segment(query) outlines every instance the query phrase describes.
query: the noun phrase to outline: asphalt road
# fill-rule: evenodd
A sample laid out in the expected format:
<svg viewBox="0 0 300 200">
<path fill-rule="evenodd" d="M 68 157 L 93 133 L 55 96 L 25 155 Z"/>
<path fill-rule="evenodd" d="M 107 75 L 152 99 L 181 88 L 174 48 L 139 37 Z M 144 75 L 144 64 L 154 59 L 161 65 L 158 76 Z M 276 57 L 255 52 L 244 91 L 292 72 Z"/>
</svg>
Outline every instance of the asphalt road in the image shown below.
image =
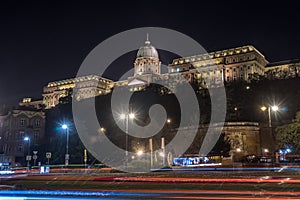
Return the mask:
<svg viewBox="0 0 300 200">
<path fill-rule="evenodd" d="M 267 198 L 272 199 L 300 199 L 300 174 L 297 172 L 282 173 L 278 172 L 215 172 L 175 172 L 162 172 L 158 173 L 136 174 L 114 173 L 92 174 L 52 174 L 38 175 L 40 174 L 1 176 L 1 184 L 0 199 L 16 199 L 25 197 L 28 199 L 82 199 L 142 199 L 263 199 Z"/>
</svg>

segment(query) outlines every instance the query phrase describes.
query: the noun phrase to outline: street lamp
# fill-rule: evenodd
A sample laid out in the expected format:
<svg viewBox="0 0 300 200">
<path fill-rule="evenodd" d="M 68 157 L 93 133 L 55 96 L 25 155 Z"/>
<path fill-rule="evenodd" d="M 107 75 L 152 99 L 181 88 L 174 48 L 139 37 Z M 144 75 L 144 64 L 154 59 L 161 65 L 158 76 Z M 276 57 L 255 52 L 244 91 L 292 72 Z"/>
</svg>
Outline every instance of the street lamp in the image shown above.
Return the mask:
<svg viewBox="0 0 300 200">
<path fill-rule="evenodd" d="M 271 111 L 276 112 L 280 109 L 279 108 L 277 105 L 272 105 L 274 106 L 267 106 L 269 107 L 263 106 L 260 108 L 263 112 L 267 110 L 268 112 L 268 125 L 270 133 L 271 136 L 273 141 L 275 141 L 275 137 L 273 133 L 272 124 L 272 122 Z M 262 155 L 264 155 L 268 152 L 265 152 L 262 148 Z M 273 149 L 274 145 L 273 147 L 270 149 Z"/>
<path fill-rule="evenodd" d="M 138 156 L 142 156 L 144 152 L 142 151 L 144 150 L 138 150 L 137 153 Z"/>
<path fill-rule="evenodd" d="M 276 105 L 272 105 L 274 106 L 267 106 L 269 107 L 263 106 L 262 105 L 261 110 L 264 111 L 268 110 L 268 124 L 270 128 L 272 127 L 271 112 L 271 110 L 275 112 L 277 112 L 279 109 L 280 108 Z"/>
<path fill-rule="evenodd" d="M 66 130 L 67 139 L 66 146 L 65 162 L 66 167 L 69 163 L 69 151 L 68 153 L 69 149 L 69 143 L 68 145 L 69 141 L 69 129 L 67 125 L 65 124 L 63 124 L 62 127 L 62 129 Z"/>
<path fill-rule="evenodd" d="M 27 162 L 27 166 L 29 167 L 29 161 L 31 160 L 30 153 L 30 139 L 27 135 L 25 138 L 24 136 L 24 141 L 27 141 L 28 143 L 28 150 L 26 158 Z"/>
<path fill-rule="evenodd" d="M 129 119 L 133 119 L 135 118 L 135 114 L 133 113 L 122 113 L 121 115 L 120 113 L 120 118 L 121 120 L 125 120 L 125 134 L 126 132 L 125 141 L 125 166 L 127 170 L 128 160 L 128 133 Z"/>
</svg>

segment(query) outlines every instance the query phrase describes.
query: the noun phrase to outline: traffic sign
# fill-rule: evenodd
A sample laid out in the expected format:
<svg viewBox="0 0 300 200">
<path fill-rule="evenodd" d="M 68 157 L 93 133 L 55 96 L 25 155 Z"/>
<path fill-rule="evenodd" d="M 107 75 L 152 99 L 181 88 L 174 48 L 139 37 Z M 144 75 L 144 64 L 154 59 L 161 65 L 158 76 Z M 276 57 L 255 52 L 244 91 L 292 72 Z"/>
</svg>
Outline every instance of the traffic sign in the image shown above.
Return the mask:
<svg viewBox="0 0 300 200">
<path fill-rule="evenodd" d="M 51 158 L 51 152 L 46 152 L 46 158 Z"/>
<path fill-rule="evenodd" d="M 37 159 L 37 155 L 33 155 L 33 159 L 36 160 Z"/>
<path fill-rule="evenodd" d="M 30 161 L 31 159 L 31 155 L 27 155 L 26 157 L 26 161 Z"/>
</svg>

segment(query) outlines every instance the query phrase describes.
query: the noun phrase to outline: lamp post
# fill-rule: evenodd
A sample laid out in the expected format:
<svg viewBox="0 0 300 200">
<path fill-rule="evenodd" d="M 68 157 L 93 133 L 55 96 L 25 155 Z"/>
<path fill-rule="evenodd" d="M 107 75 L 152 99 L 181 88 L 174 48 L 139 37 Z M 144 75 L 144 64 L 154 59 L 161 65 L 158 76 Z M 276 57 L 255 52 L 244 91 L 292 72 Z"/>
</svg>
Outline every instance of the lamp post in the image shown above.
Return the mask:
<svg viewBox="0 0 300 200">
<path fill-rule="evenodd" d="M 120 116 L 121 119 L 124 120 L 125 120 L 125 135 L 126 133 L 125 140 L 125 166 L 127 170 L 128 164 L 128 133 L 129 119 L 133 119 L 135 118 L 135 114 L 133 113 L 122 113 Z"/>
<path fill-rule="evenodd" d="M 26 157 L 27 163 L 27 167 L 29 167 L 29 164 L 31 163 L 29 163 L 31 159 L 30 154 L 30 137 L 26 136 L 25 138 L 24 136 L 24 141 L 27 141 L 28 143 L 27 147 L 28 145 L 27 149 L 28 148 L 27 156 Z"/>
<path fill-rule="evenodd" d="M 276 105 L 272 106 L 267 106 L 269 107 L 263 106 L 262 105 L 261 110 L 264 111 L 268 110 L 268 125 L 271 129 L 272 125 L 271 112 L 271 110 L 275 112 L 279 110 L 279 107 Z"/>
<path fill-rule="evenodd" d="M 271 138 L 272 136 L 273 141 L 275 141 L 275 137 L 273 133 L 272 126 L 272 122 L 271 111 L 276 112 L 280 109 L 279 108 L 277 105 L 272 105 L 274 106 L 267 106 L 269 107 L 263 106 L 260 108 L 262 111 L 266 111 L 267 109 L 268 115 L 268 125 L 270 132 Z M 266 151 L 265 153 L 263 149 L 262 150 L 262 155 L 265 155 Z"/>
<path fill-rule="evenodd" d="M 66 148 L 65 161 L 65 165 L 68 166 L 69 162 L 69 151 L 68 153 L 69 149 L 69 143 L 68 145 L 69 141 L 69 129 L 67 125 L 65 124 L 63 124 L 62 127 L 65 131 L 66 130 L 67 139 L 66 144 Z"/>
</svg>

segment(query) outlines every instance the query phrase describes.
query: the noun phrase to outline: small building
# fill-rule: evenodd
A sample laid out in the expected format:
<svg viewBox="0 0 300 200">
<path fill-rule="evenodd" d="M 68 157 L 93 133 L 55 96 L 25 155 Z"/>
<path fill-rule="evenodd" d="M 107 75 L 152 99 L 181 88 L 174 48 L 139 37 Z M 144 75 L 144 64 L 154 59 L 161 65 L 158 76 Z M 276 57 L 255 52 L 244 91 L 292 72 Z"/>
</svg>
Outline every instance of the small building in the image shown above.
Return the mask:
<svg viewBox="0 0 300 200">
<path fill-rule="evenodd" d="M 27 154 L 32 155 L 32 151 L 36 148 L 43 143 L 45 132 L 45 113 L 41 110 L 26 108 L 19 108 L 17 109 L 11 109 L 0 113 L 0 163 L 14 167 L 24 162 Z M 23 139 L 28 136 L 28 141 Z"/>
</svg>

